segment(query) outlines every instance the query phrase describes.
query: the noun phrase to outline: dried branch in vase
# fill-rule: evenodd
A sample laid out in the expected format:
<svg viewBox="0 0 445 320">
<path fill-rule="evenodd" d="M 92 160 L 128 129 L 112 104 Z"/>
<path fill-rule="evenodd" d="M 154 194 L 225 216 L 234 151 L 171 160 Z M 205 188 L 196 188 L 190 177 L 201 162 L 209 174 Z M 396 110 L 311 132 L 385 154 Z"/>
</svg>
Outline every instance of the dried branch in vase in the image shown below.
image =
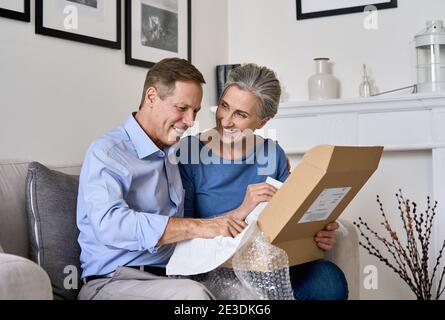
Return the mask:
<svg viewBox="0 0 445 320">
<path fill-rule="evenodd" d="M 379 234 L 359 217 L 358 222 L 354 221 L 354 225 L 359 229 L 360 234 L 364 241 L 358 243 L 372 255 L 376 257 L 401 277 L 407 284 L 419 300 L 425 300 L 438 299 L 445 290 L 444 278 L 445 272 L 445 266 L 440 269 L 440 264 L 445 245 L 445 239 L 443 242 L 438 255 L 433 265 L 430 265 L 431 256 L 429 252 L 433 221 L 436 214 L 437 200 L 432 207 L 430 197 L 427 197 L 427 209 L 423 212 L 418 212 L 416 203 L 404 198 L 400 189 L 398 194 L 396 194 L 399 206 L 398 207 L 406 237 L 405 242 L 401 239 L 391 226 L 388 220 L 379 197 L 377 195 L 377 201 L 383 220 L 381 224 L 390 236 L 387 238 Z M 388 252 L 384 255 L 375 245 L 377 241 L 384 245 Z M 432 294 L 434 281 L 437 279 L 436 274 L 441 275 L 434 296 Z"/>
</svg>

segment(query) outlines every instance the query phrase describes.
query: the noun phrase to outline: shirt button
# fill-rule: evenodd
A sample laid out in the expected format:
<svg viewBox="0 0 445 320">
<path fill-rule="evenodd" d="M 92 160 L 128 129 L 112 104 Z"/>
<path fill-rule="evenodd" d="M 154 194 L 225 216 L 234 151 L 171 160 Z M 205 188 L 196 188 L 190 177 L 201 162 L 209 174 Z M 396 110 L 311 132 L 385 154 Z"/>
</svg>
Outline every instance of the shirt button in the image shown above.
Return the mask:
<svg viewBox="0 0 445 320">
<path fill-rule="evenodd" d="M 166 154 L 162 151 L 159 151 L 158 155 L 160 156 L 158 157 L 164 157 L 165 155 Z"/>
</svg>

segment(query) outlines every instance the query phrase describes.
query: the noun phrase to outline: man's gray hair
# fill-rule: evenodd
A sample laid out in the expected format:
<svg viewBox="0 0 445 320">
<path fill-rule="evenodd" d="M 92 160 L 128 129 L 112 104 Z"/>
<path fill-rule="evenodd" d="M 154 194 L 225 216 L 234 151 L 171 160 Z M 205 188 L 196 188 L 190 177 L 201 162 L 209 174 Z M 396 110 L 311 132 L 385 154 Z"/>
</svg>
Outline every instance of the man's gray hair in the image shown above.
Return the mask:
<svg viewBox="0 0 445 320">
<path fill-rule="evenodd" d="M 263 66 L 261 66 L 251 63 L 247 64 L 244 64 L 233 69 L 229 72 L 228 80 L 221 96 L 222 98 L 230 86 L 236 86 L 242 90 L 247 90 L 257 98 L 259 102 L 258 116 L 262 119 L 267 118 L 272 118 L 277 114 L 281 93 L 281 88 L 280 83 L 276 76 L 275 72 Z"/>
</svg>

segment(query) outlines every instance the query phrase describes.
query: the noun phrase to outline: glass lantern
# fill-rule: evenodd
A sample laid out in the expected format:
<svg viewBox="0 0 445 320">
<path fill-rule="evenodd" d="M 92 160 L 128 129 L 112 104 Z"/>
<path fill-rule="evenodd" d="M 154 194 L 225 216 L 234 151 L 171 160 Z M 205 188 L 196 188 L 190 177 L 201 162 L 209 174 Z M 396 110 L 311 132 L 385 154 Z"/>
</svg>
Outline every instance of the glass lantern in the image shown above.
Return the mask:
<svg viewBox="0 0 445 320">
<path fill-rule="evenodd" d="M 415 40 L 417 52 L 417 92 L 438 92 L 445 91 L 445 31 L 442 20 L 435 20 L 433 21 L 428 21 L 426 31 L 423 32 L 415 36 Z"/>
</svg>

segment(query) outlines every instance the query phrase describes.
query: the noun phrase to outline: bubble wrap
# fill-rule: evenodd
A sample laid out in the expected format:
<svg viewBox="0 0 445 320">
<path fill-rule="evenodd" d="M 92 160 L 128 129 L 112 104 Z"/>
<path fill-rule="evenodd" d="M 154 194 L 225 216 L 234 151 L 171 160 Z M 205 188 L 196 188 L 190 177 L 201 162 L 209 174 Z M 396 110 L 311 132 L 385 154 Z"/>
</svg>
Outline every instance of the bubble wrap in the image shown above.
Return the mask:
<svg viewBox="0 0 445 320">
<path fill-rule="evenodd" d="M 275 246 L 270 244 L 264 234 L 257 227 L 249 240 L 238 251 L 232 259 L 232 267 L 222 266 L 208 273 L 192 276 L 191 278 L 202 283 L 214 294 L 217 299 L 224 300 L 294 300 L 293 293 L 290 281 L 289 270 L 288 257 L 285 251 Z"/>
</svg>

